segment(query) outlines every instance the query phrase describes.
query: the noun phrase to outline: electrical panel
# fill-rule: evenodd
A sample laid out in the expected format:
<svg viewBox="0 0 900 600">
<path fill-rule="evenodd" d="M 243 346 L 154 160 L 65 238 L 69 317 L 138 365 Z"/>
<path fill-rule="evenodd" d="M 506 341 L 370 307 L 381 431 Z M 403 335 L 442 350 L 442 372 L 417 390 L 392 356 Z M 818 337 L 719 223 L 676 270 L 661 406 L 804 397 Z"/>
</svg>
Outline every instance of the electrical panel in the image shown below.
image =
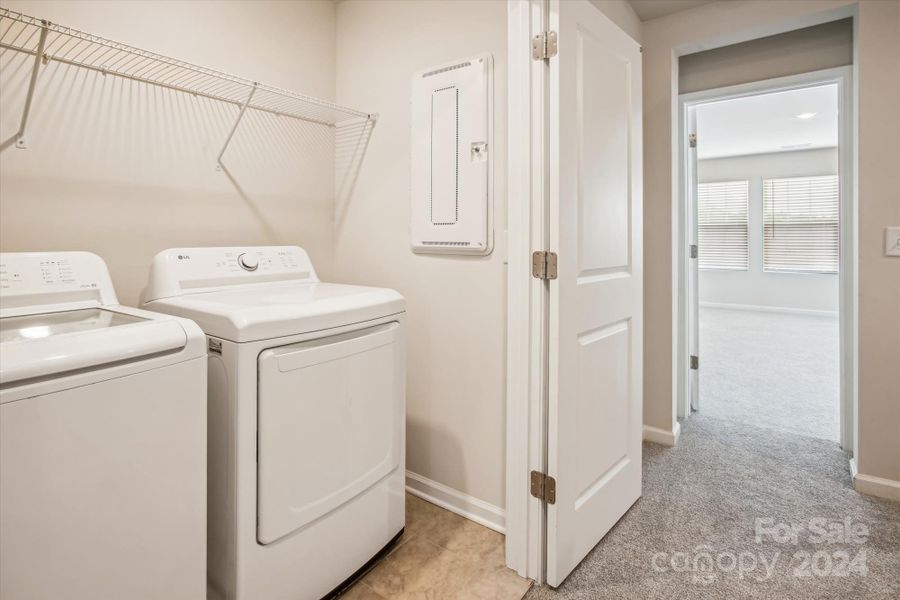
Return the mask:
<svg viewBox="0 0 900 600">
<path fill-rule="evenodd" d="M 492 251 L 492 58 L 488 53 L 431 68 L 415 73 L 412 86 L 411 161 L 411 216 L 410 231 L 412 251 L 419 253 L 467 254 L 486 255 Z"/>
</svg>

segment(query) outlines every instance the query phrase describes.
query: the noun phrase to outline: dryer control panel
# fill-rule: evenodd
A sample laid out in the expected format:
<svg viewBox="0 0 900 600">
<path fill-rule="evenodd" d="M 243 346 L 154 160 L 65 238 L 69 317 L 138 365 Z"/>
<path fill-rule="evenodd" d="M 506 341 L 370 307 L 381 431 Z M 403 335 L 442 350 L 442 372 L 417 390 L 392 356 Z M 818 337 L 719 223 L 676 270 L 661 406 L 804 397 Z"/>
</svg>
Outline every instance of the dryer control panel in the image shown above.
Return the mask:
<svg viewBox="0 0 900 600">
<path fill-rule="evenodd" d="M 84 305 L 113 305 L 118 303 L 105 262 L 97 255 L 87 252 L 32 252 L 26 253 L 0 253 L 0 296 L 2 303 L 0 314 L 7 316 L 44 311 L 61 304 L 75 303 L 74 309 Z"/>
<path fill-rule="evenodd" d="M 142 297 L 143 302 L 203 291 L 217 290 L 237 285 L 250 285 L 260 283 L 270 284 L 281 281 L 290 282 L 306 281 L 317 282 L 318 278 L 307 254 L 302 248 L 294 246 L 265 246 L 257 247 L 191 248 L 169 249 L 158 254 L 151 265 L 150 282 Z"/>
</svg>

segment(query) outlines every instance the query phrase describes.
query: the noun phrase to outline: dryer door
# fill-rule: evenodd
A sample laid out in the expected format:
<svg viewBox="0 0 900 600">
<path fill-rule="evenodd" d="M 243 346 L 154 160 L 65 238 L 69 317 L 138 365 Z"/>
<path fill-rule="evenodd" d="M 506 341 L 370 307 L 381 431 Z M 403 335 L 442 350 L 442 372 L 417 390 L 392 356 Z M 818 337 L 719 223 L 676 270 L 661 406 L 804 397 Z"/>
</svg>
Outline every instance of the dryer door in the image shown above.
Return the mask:
<svg viewBox="0 0 900 600">
<path fill-rule="evenodd" d="M 269 544 L 335 510 L 374 485 L 400 466 L 402 434 L 402 357 L 399 324 L 394 322 L 349 333 L 264 351 L 259 357 L 258 434 L 258 510 L 257 537 L 260 544 Z"/>
</svg>

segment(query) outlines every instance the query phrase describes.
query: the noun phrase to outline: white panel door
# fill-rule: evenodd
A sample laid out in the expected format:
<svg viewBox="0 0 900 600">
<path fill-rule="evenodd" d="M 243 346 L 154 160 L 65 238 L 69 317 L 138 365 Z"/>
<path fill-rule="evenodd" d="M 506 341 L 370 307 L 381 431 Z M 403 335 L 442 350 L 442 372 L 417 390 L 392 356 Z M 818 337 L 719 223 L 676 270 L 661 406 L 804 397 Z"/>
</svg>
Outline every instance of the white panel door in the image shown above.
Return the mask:
<svg viewBox="0 0 900 600">
<path fill-rule="evenodd" d="M 550 6 L 550 29 L 558 31 L 558 55 L 550 60 L 550 249 L 558 254 L 558 278 L 550 283 L 548 471 L 556 480 L 556 502 L 547 506 L 547 583 L 557 587 L 641 495 L 642 378 L 642 265 L 641 60 L 639 46 L 586 0 L 552 0 Z"/>
</svg>

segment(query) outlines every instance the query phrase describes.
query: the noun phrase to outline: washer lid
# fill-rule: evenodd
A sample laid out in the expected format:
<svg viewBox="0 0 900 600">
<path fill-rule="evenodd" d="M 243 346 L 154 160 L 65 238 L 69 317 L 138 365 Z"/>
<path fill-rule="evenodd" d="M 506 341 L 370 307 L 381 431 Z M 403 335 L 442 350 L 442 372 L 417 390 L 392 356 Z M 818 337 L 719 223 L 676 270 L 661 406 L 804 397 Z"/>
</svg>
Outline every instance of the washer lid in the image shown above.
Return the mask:
<svg viewBox="0 0 900 600">
<path fill-rule="evenodd" d="M 207 334 L 237 342 L 246 342 L 301 334 L 364 322 L 405 311 L 405 301 L 399 293 L 391 289 L 313 282 L 300 283 L 280 283 L 237 288 L 229 290 L 191 294 L 148 302 L 146 308 L 193 319 Z"/>
<path fill-rule="evenodd" d="M 133 314 L 100 308 L 80 309 L 0 318 L 0 347 L 3 359 L 0 363 L 0 385 L 78 371 L 183 349 L 188 343 L 187 334 L 179 320 L 163 317 L 159 319 L 145 318 L 150 314 L 137 311 Z"/>
</svg>

